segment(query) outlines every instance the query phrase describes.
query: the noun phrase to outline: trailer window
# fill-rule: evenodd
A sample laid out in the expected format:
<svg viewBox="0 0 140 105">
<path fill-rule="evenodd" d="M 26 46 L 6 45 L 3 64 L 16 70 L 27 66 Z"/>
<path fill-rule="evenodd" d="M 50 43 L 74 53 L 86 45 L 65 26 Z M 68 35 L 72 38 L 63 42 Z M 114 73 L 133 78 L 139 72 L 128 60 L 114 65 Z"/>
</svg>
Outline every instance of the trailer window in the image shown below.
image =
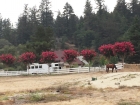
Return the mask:
<svg viewBox="0 0 140 105">
<path fill-rule="evenodd" d="M 42 65 L 39 65 L 39 68 L 42 68 Z"/>
<path fill-rule="evenodd" d="M 35 66 L 35 68 L 38 68 L 38 66 Z"/>
<path fill-rule="evenodd" d="M 55 66 L 60 66 L 57 64 L 55 64 Z"/>
<path fill-rule="evenodd" d="M 34 69 L 34 66 L 31 66 L 31 69 Z"/>
</svg>

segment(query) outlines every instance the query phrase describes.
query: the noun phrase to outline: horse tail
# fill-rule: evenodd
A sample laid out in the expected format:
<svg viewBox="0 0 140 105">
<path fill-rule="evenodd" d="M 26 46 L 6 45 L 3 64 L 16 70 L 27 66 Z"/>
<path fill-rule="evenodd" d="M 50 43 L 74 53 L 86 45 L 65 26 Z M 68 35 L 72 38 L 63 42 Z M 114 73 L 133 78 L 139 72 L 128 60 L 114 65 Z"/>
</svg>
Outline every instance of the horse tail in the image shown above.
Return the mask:
<svg viewBox="0 0 140 105">
<path fill-rule="evenodd" d="M 117 69 L 116 65 L 114 64 L 115 69 Z"/>
</svg>

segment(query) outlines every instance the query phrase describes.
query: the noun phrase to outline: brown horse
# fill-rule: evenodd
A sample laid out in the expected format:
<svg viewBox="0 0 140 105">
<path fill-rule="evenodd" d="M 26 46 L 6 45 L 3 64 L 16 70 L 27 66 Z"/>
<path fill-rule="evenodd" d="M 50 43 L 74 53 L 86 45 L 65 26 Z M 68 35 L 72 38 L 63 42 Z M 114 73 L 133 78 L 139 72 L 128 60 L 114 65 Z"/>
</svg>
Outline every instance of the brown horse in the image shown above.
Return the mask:
<svg viewBox="0 0 140 105">
<path fill-rule="evenodd" d="M 114 67 L 117 73 L 117 68 L 115 64 L 107 64 L 106 67 L 106 72 L 108 73 L 109 72 L 109 68 L 112 68 L 112 73 L 114 69 Z"/>
</svg>

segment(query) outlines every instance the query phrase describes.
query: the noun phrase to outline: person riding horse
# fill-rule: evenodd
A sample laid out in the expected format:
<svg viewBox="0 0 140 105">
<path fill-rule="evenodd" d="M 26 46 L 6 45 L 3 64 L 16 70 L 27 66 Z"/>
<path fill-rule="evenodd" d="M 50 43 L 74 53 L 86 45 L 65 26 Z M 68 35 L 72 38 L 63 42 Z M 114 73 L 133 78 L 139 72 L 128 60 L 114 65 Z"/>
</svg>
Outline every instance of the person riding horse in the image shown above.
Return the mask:
<svg viewBox="0 0 140 105">
<path fill-rule="evenodd" d="M 108 73 L 109 72 L 109 68 L 112 68 L 112 73 L 114 69 L 114 67 L 117 73 L 117 68 L 115 64 L 107 64 L 106 67 L 106 72 Z"/>
</svg>

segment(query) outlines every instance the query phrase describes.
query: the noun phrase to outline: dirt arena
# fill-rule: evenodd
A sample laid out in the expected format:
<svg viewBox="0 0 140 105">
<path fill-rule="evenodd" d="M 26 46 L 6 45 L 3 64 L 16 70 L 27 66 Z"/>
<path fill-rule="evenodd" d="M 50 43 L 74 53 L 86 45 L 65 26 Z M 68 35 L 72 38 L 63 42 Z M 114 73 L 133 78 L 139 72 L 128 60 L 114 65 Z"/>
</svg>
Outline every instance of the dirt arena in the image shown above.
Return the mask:
<svg viewBox="0 0 140 105">
<path fill-rule="evenodd" d="M 0 105 L 140 105 L 140 74 L 139 70 L 129 70 L 123 69 L 125 70 L 119 70 L 116 74 L 116 72 L 112 73 L 100 72 L 93 73 L 95 72 L 85 73 L 76 74 L 56 75 L 41 75 L 27 76 L 5 77 L 0 77 Z"/>
</svg>

